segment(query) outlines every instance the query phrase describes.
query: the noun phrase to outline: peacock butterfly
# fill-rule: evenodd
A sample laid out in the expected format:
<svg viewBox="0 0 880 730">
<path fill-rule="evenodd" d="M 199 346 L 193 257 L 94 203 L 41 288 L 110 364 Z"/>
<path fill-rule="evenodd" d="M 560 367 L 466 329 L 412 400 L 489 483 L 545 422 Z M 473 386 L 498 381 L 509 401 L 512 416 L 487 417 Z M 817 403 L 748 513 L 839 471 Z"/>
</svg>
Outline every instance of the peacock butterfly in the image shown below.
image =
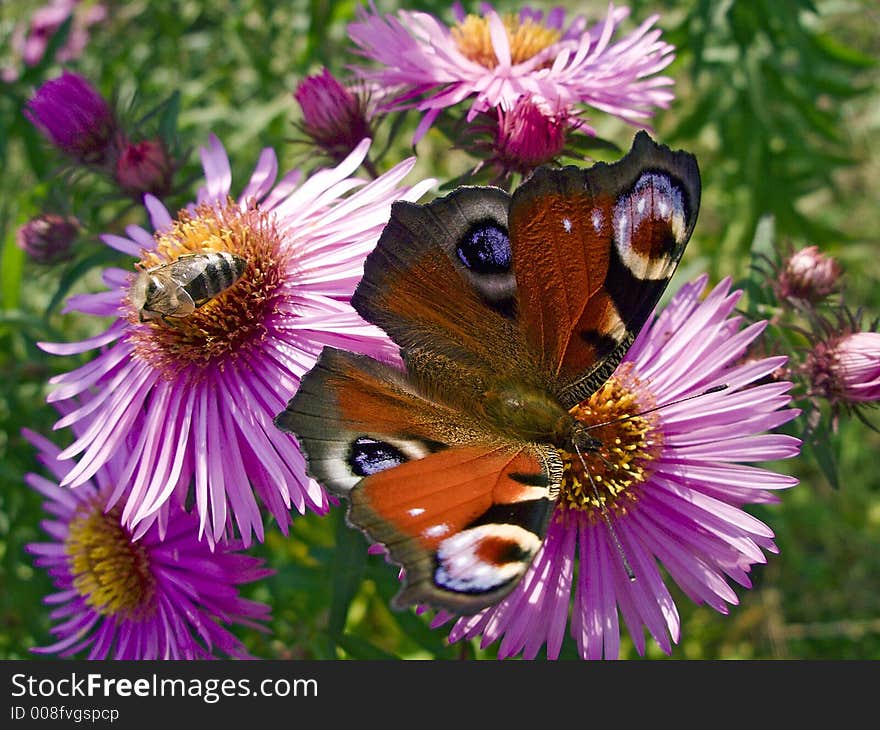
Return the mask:
<svg viewBox="0 0 880 730">
<path fill-rule="evenodd" d="M 497 187 L 465 186 L 425 205 L 397 201 L 351 302 L 364 319 L 382 328 L 400 348 L 405 369 L 327 346 L 275 424 L 296 436 L 307 458 L 309 473 L 332 493 L 349 499 L 348 522 L 385 547 L 391 558 L 404 569 L 404 583 L 393 605 L 424 604 L 462 614 L 472 614 L 500 600 L 520 581 L 542 543 L 562 478 L 564 456 L 594 450 L 600 445 L 568 411 L 596 391 L 614 371 L 657 303 L 681 257 L 696 222 L 700 196 L 700 175 L 694 156 L 656 144 L 644 131 L 637 133 L 630 152 L 615 164 L 538 169 L 510 195 Z"/>
</svg>

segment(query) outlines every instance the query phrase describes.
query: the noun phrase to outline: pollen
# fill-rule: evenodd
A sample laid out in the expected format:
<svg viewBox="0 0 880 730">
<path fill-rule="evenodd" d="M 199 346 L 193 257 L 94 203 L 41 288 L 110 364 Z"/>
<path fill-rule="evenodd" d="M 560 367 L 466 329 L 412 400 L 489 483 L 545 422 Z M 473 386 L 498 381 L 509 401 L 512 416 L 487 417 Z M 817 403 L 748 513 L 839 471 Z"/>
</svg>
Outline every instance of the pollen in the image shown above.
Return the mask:
<svg viewBox="0 0 880 730">
<path fill-rule="evenodd" d="M 154 612 L 155 579 L 150 569 L 150 558 L 145 546 L 133 541 L 120 522 L 121 512 L 117 508 L 105 513 L 97 503 L 92 503 L 71 520 L 65 546 L 75 589 L 95 611 L 103 615 L 112 615 L 131 620 L 144 620 Z"/>
<path fill-rule="evenodd" d="M 272 215 L 255 207 L 243 208 L 230 199 L 225 204 L 203 204 L 190 211 L 183 209 L 168 229 L 155 233 L 156 249 L 144 253 L 137 269 L 148 270 L 170 263 L 187 254 L 222 252 L 238 255 L 248 261 L 244 273 L 231 287 L 211 298 L 186 316 L 158 318 L 145 322 L 140 321 L 138 310 L 129 300 L 127 318 L 132 325 L 129 337 L 137 356 L 149 363 L 171 380 L 184 371 L 197 378 L 202 370 L 212 367 L 222 367 L 258 344 L 266 335 L 265 319 L 274 311 L 276 300 L 284 283 L 285 255 L 280 244 L 281 236 Z"/>
<path fill-rule="evenodd" d="M 546 27 L 530 18 L 522 20 L 514 13 L 502 15 L 502 20 L 507 34 L 512 64 L 518 64 L 530 59 L 558 41 L 561 36 L 559 29 Z M 469 59 L 491 70 L 499 64 L 494 50 L 489 30 L 489 22 L 485 17 L 469 14 L 463 21 L 452 27 L 451 31 L 460 52 Z"/>
<path fill-rule="evenodd" d="M 560 515 L 571 510 L 591 513 L 599 520 L 603 509 L 613 514 L 624 514 L 639 497 L 639 488 L 650 476 L 652 463 L 659 455 L 662 444 L 662 436 L 657 419 L 652 414 L 636 415 L 647 408 L 636 396 L 643 391 L 627 378 L 623 380 L 613 377 L 587 400 L 574 407 L 571 412 L 576 419 L 591 429 L 587 433 L 601 444 L 597 449 L 582 452 L 588 473 L 577 454 L 564 450 L 558 450 L 563 462 L 563 478 L 559 494 Z"/>
</svg>

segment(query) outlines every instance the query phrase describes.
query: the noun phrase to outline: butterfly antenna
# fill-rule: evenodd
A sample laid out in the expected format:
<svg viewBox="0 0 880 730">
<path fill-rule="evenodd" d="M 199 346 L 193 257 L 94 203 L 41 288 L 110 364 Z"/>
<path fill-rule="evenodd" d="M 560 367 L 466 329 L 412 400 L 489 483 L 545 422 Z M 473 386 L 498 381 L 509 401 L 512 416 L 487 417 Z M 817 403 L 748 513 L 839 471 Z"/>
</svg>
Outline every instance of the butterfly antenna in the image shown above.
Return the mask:
<svg viewBox="0 0 880 730">
<path fill-rule="evenodd" d="M 628 578 L 633 583 L 636 579 L 635 574 L 626 556 L 625 551 L 613 524 L 610 514 L 604 501 L 601 497 L 597 486 L 591 472 L 577 443 L 574 443 L 575 450 L 580 460 L 584 470 L 590 482 L 593 493 L 599 505 L 601 513 L 617 550 L 620 556 L 623 566 Z M 597 454 L 607 466 L 613 468 L 611 464 L 599 454 Z"/>
<path fill-rule="evenodd" d="M 729 387 L 726 383 L 708 388 L 704 391 L 673 401 L 630 415 L 623 416 L 619 418 L 604 422 L 593 424 L 586 426 L 584 430 L 588 431 L 597 428 L 615 424 L 654 412 L 670 406 L 675 405 L 697 398 L 713 393 L 724 391 Z"/>
</svg>

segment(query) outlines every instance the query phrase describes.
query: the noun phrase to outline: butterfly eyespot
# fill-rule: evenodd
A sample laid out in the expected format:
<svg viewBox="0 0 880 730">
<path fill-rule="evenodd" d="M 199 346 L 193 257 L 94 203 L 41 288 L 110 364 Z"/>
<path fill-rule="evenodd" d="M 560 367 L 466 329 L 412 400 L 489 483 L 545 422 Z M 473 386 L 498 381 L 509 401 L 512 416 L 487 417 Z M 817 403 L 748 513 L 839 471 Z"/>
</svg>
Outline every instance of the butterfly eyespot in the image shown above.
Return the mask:
<svg viewBox="0 0 880 730">
<path fill-rule="evenodd" d="M 456 251 L 459 258 L 468 269 L 479 274 L 501 274 L 506 273 L 511 269 L 512 254 L 508 232 L 502 227 L 491 221 L 485 221 L 472 226 L 459 242 Z"/>
<path fill-rule="evenodd" d="M 488 524 L 465 530 L 442 541 L 437 549 L 437 565 L 434 575 L 436 584 L 450 590 L 463 593 L 481 593 L 494 590 L 519 578 L 540 546 L 541 540 L 535 533 L 510 524 Z"/>
<path fill-rule="evenodd" d="M 399 465 L 409 460 L 403 452 L 391 444 L 366 437 L 358 437 L 352 442 L 348 462 L 353 473 L 359 476 L 365 477 Z"/>
</svg>

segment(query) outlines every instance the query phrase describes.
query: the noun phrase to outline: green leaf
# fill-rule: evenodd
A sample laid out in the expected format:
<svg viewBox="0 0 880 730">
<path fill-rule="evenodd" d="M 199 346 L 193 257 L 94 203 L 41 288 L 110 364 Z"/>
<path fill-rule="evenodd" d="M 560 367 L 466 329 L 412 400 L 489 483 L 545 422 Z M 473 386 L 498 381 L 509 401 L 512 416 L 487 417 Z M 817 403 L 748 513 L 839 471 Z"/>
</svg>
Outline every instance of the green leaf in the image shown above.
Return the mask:
<svg viewBox="0 0 880 730">
<path fill-rule="evenodd" d="M 364 539 L 359 531 L 351 528 L 345 522 L 343 509 L 334 510 L 337 521 L 336 530 L 336 548 L 330 569 L 332 573 L 332 594 L 327 631 L 334 637 L 342 637 L 350 605 L 361 584 L 368 554 Z"/>
<path fill-rule="evenodd" d="M 360 637 L 350 634 L 345 634 L 337 638 L 337 641 L 339 646 L 355 659 L 370 660 L 397 660 L 401 658 L 384 650 L 372 643 Z"/>
<path fill-rule="evenodd" d="M 0 295 L 4 309 L 17 309 L 21 301 L 21 289 L 25 257 L 25 253 L 16 243 L 16 230 L 15 226 L 10 226 L 4 241 L 2 256 L 0 260 Z"/>
<path fill-rule="evenodd" d="M 867 69 L 873 68 L 876 64 L 876 59 L 838 41 L 833 37 L 827 34 L 819 34 L 811 36 L 814 46 L 829 59 L 835 61 L 852 68 Z"/>
<path fill-rule="evenodd" d="M 826 426 L 818 424 L 806 440 L 806 442 L 815 458 L 817 464 L 833 489 L 838 490 L 840 486 L 837 464 L 839 460 L 834 448 L 834 442 Z"/>
<path fill-rule="evenodd" d="M 160 114 L 159 125 L 159 135 L 164 140 L 171 140 L 176 137 L 179 113 L 180 109 L 180 91 L 175 91 L 164 103 Z"/>
</svg>

